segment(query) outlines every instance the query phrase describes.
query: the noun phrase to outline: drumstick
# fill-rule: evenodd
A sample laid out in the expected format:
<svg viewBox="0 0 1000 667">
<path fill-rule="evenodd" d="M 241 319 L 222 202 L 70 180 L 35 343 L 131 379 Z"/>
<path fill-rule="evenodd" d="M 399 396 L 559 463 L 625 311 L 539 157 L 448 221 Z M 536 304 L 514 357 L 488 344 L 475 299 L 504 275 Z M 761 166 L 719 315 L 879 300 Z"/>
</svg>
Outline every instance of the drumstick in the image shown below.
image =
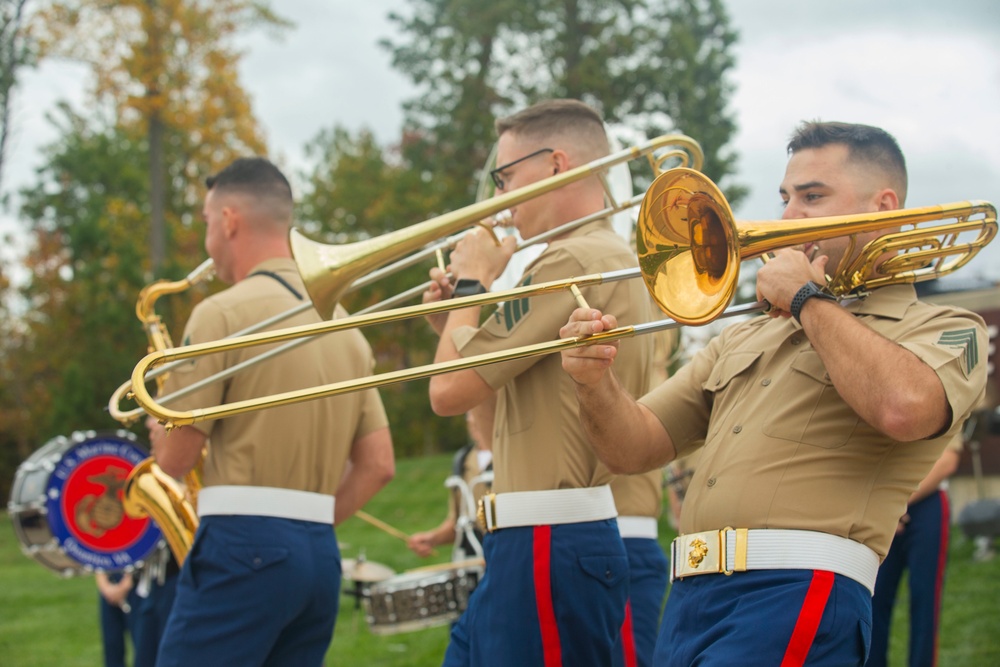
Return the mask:
<svg viewBox="0 0 1000 667">
<path fill-rule="evenodd" d="M 385 532 L 406 542 L 410 540 L 410 536 L 379 519 L 361 510 L 356 510 L 355 516 L 379 528 Z M 432 548 L 430 552 L 432 556 L 437 554 L 437 550 Z"/>
<path fill-rule="evenodd" d="M 410 536 L 388 524 L 361 510 L 357 510 L 355 516 L 373 525 L 387 533 L 404 541 L 408 541 Z"/>
</svg>

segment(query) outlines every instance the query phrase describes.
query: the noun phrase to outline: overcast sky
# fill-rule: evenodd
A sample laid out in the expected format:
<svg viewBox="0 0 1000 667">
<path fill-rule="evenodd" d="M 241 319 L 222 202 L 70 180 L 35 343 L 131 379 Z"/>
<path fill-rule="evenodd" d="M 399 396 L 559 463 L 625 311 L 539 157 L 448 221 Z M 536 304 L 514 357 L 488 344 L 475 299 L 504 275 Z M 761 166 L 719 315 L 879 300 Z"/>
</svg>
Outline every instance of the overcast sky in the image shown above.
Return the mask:
<svg viewBox="0 0 1000 667">
<path fill-rule="evenodd" d="M 909 207 L 972 199 L 1000 200 L 1000 3 L 995 0 L 911 0 L 812 2 L 797 0 L 727 0 L 732 23 L 741 36 L 735 50 L 737 65 L 730 78 L 737 88 L 730 104 L 740 127 L 734 143 L 739 156 L 737 179 L 751 188 L 751 194 L 735 212 L 740 219 L 773 219 L 780 216 L 777 191 L 786 160 L 784 146 L 793 127 L 802 119 L 840 120 L 880 125 L 896 136 L 906 154 L 910 173 Z M 388 53 L 376 43 L 393 35 L 387 12 L 407 10 L 403 0 L 332 1 L 328 0 L 282 0 L 274 5 L 297 25 L 280 42 L 263 33 L 246 40 L 247 54 L 241 71 L 275 159 L 292 168 L 302 164 L 303 145 L 322 129 L 338 124 L 352 129 L 371 128 L 383 143 L 397 140 L 402 121 L 401 102 L 415 93 L 407 81 L 390 68 Z M 81 100 L 82 70 L 66 65 L 50 65 L 27 73 L 15 99 L 14 133 L 2 183 L 7 193 L 31 181 L 32 169 L 39 164 L 38 147 L 56 138 L 44 116 L 58 99 Z M 968 279 L 978 275 L 1000 280 L 1000 240 L 960 274 Z M 10 230 L 15 223 L 5 214 L 0 229 Z"/>
</svg>

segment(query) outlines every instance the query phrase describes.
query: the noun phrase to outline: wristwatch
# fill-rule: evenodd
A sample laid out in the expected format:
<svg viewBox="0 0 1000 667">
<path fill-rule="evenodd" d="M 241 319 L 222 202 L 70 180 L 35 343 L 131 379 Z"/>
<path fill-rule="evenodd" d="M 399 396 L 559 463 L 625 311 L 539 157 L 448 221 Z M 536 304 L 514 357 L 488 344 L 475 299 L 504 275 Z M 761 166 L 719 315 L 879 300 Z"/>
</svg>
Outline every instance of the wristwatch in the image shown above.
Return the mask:
<svg viewBox="0 0 1000 667">
<path fill-rule="evenodd" d="M 452 294 L 452 298 L 471 296 L 486 293 L 488 290 L 484 287 L 480 281 L 468 279 L 459 279 Z"/>
<path fill-rule="evenodd" d="M 836 297 L 822 290 L 822 288 L 814 282 L 809 281 L 800 288 L 793 298 L 791 304 L 790 311 L 795 320 L 801 324 L 800 319 L 801 310 L 806 301 L 811 298 L 816 297 L 827 300 L 836 301 Z"/>
</svg>

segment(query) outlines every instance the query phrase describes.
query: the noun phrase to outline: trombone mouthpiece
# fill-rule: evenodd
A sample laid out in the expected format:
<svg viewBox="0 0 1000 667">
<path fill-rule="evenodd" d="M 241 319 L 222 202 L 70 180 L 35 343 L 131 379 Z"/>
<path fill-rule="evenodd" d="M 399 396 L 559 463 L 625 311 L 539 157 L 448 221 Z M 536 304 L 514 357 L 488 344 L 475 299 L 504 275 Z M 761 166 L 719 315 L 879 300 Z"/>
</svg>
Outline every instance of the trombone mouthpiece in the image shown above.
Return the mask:
<svg viewBox="0 0 1000 667">
<path fill-rule="evenodd" d="M 512 220 L 512 214 L 508 208 L 497 213 L 494 217 L 494 222 L 496 226 L 509 226 Z"/>
</svg>

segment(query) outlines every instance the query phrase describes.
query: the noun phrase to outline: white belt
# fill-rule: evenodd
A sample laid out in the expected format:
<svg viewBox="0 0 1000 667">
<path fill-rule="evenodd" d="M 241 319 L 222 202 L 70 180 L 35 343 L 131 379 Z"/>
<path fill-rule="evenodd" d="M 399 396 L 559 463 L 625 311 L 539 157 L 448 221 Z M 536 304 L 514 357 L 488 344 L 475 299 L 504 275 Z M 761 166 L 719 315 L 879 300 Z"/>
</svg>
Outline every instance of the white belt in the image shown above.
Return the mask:
<svg viewBox="0 0 1000 667">
<path fill-rule="evenodd" d="M 334 496 L 297 490 L 268 487 L 222 485 L 202 488 L 198 494 L 197 505 L 199 516 L 220 515 L 242 515 L 265 516 L 333 524 L 335 500 Z"/>
<path fill-rule="evenodd" d="M 671 580 L 700 574 L 723 573 L 728 575 L 739 571 L 789 569 L 825 570 L 846 576 L 860 583 L 873 593 L 880 560 L 876 553 L 859 542 L 822 532 L 797 530 L 765 529 L 726 529 L 683 535 L 673 540 L 671 547 Z"/>
<path fill-rule="evenodd" d="M 622 538 L 638 538 L 657 539 L 658 535 L 658 524 L 657 519 L 651 517 L 641 516 L 619 516 L 617 519 L 618 528 Z"/>
<path fill-rule="evenodd" d="M 478 504 L 477 518 L 486 531 L 491 532 L 498 529 L 523 526 L 552 525 L 587 522 L 614 518 L 618 515 L 609 485 L 598 487 L 506 493 L 483 495 Z"/>
</svg>

